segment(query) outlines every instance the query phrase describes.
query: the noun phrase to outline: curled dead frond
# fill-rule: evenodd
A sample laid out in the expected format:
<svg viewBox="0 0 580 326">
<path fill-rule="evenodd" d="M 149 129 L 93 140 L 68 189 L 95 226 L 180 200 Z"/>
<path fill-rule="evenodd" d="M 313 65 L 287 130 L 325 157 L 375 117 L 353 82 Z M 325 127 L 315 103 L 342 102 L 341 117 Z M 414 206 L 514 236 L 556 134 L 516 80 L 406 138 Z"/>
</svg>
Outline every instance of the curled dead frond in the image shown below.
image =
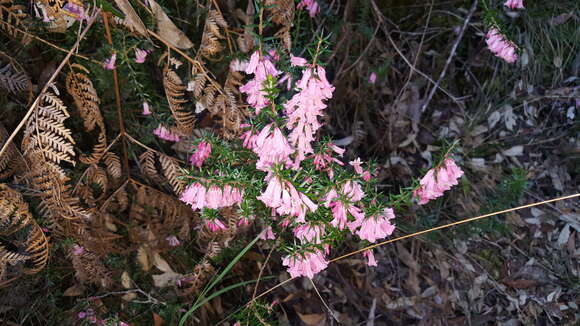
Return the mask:
<svg viewBox="0 0 580 326">
<path fill-rule="evenodd" d="M 122 177 L 122 168 L 121 164 L 120 159 L 114 152 L 107 152 L 103 157 L 103 161 L 106 166 L 107 172 L 113 179 L 118 180 Z"/>
<path fill-rule="evenodd" d="M 82 66 L 77 64 L 73 64 L 70 71 L 67 76 L 66 81 L 66 87 L 67 91 L 73 98 L 77 109 L 84 124 L 84 128 L 86 132 L 90 132 L 98 128 L 97 142 L 92 149 L 90 154 L 81 154 L 79 158 L 82 163 L 89 164 L 93 164 L 97 162 L 106 150 L 107 144 L 106 131 L 104 121 L 99 107 L 100 99 L 91 81 L 86 74 L 88 70 Z"/>
<path fill-rule="evenodd" d="M 24 263 L 22 271 L 26 274 L 35 274 L 44 268 L 48 259 L 48 242 L 42 230 L 33 218 L 28 209 L 28 205 L 23 199 L 21 194 L 4 184 L 0 184 L 0 234 L 3 238 L 3 241 L 10 242 L 17 248 L 23 248 L 18 252 L 8 249 L 4 246 L 0 246 L 0 274 L 4 276 L 7 268 L 6 264 L 14 265 L 20 263 Z M 24 241 L 19 240 L 15 237 L 10 236 L 21 230 L 24 230 Z"/>
<path fill-rule="evenodd" d="M 227 23 L 219 11 L 211 9 L 208 13 L 205 23 L 204 29 L 202 37 L 200 49 L 200 53 L 205 57 L 211 58 L 218 53 L 223 50 L 223 47 L 219 40 L 225 38 L 223 34 L 220 29 L 225 29 L 228 27 Z"/>
<path fill-rule="evenodd" d="M 147 150 L 139 156 L 139 167 L 142 174 L 153 183 L 159 184 L 163 183 L 163 179 L 156 165 L 156 152 Z"/>
<path fill-rule="evenodd" d="M 14 144 L 10 144 L 7 149 L 5 153 L 0 157 L 0 180 L 5 179 L 19 172 L 24 170 L 25 166 L 24 160 L 18 150 Z M 7 139 L 8 139 L 9 135 L 4 127 L 0 122 L 0 146 L 3 146 Z"/>
<path fill-rule="evenodd" d="M 177 73 L 172 69 L 166 65 L 164 69 L 164 75 L 163 82 L 167 99 L 173 116 L 176 122 L 178 130 L 182 135 L 190 135 L 193 131 L 196 119 L 192 111 L 185 108 L 183 104 L 188 102 L 185 96 L 186 87 Z"/>
<path fill-rule="evenodd" d="M 286 26 L 290 26 L 293 24 L 295 11 L 295 5 L 294 0 L 265 0 L 264 4 L 267 10 L 270 15 L 273 22 L 280 25 Z"/>
<path fill-rule="evenodd" d="M 30 42 L 31 38 L 28 34 L 23 33 L 18 30 L 26 30 L 22 23 L 27 16 L 25 7 L 20 5 L 15 5 L 12 0 L 0 0 L 0 30 L 1 30 L 14 39 L 19 40 L 22 44 L 26 44 Z"/>
</svg>

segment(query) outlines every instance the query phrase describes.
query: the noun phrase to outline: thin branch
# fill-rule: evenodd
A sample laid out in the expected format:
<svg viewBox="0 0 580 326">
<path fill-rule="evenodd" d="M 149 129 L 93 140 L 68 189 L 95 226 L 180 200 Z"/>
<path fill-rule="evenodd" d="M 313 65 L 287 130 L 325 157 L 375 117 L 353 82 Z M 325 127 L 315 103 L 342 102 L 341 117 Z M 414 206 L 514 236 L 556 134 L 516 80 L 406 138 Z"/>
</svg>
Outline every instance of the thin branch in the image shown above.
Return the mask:
<svg viewBox="0 0 580 326">
<path fill-rule="evenodd" d="M 46 83 L 45 84 L 26 114 L 22 119 L 16 128 L 11 134 L 2 147 L 0 151 L 0 157 L 3 155 L 20 130 L 23 128 L 27 121 L 34 112 L 41 98 L 44 94 L 48 88 L 54 81 L 62 69 L 79 46 L 81 41 L 84 37 L 95 21 L 97 16 L 100 12 L 100 9 L 97 9 L 94 15 L 89 18 L 87 22 L 87 25 L 71 49 L 70 49 L 65 57 Z"/>
<path fill-rule="evenodd" d="M 458 221 L 421 231 L 391 239 L 375 244 L 366 247 L 346 254 L 335 258 L 328 261 L 329 263 L 334 262 L 371 249 L 401 240 L 417 236 L 458 225 L 478 220 L 497 215 L 546 204 L 569 199 L 580 197 L 580 193 L 576 193 L 576 194 L 564 196 L 544 201 L 524 205 L 504 210 L 478 216 Z M 299 277 L 294 277 L 286 280 L 261 293 L 247 303 L 245 306 L 252 304 L 256 300 L 262 297 L 280 287 Z"/>
<path fill-rule="evenodd" d="M 435 86 L 431 89 L 427 98 L 423 104 L 421 108 L 421 112 L 424 112 L 431 100 L 435 92 L 439 86 L 441 82 L 445 76 L 447 70 L 454 56 L 458 46 L 463 37 L 465 31 L 474 13 L 477 8 L 478 0 L 474 0 L 467 16 L 464 21 L 463 25 L 453 45 L 444 67 L 440 74 Z"/>
</svg>

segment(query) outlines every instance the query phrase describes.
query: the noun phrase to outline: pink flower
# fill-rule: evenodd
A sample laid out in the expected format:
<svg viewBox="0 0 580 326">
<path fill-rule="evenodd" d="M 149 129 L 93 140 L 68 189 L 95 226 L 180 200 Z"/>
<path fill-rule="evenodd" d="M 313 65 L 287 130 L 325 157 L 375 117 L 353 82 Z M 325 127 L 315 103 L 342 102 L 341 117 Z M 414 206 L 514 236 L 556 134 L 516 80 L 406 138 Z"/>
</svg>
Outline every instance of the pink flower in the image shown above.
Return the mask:
<svg viewBox="0 0 580 326">
<path fill-rule="evenodd" d="M 130 325 L 122 321 L 120 321 L 118 325 L 119 326 L 128 326 Z"/>
<path fill-rule="evenodd" d="M 74 244 L 72 248 L 72 253 L 77 256 L 82 254 L 84 251 L 84 247 L 80 246 L 76 244 Z"/>
<path fill-rule="evenodd" d="M 167 129 L 166 127 L 161 124 L 153 131 L 154 135 L 155 135 L 161 139 L 174 142 L 178 142 L 180 140 L 180 136 Z"/>
<path fill-rule="evenodd" d="M 374 243 L 378 239 L 386 238 L 387 236 L 391 235 L 395 228 L 395 226 L 389 221 L 395 217 L 393 210 L 390 208 L 386 208 L 382 215 L 374 216 L 369 217 L 363 220 L 359 230 L 355 233 L 362 239 Z"/>
<path fill-rule="evenodd" d="M 71 15 L 72 13 L 73 18 L 78 21 L 82 20 L 87 19 L 84 8 L 71 2 L 68 2 L 64 5 L 63 10 L 68 11 Z"/>
<path fill-rule="evenodd" d="M 208 158 L 211 152 L 212 148 L 210 143 L 203 141 L 198 144 L 198 145 L 195 153 L 191 155 L 190 159 L 190 163 L 198 168 L 200 168 L 205 160 Z"/>
<path fill-rule="evenodd" d="M 320 250 L 317 249 L 313 252 L 308 252 L 303 255 L 297 254 L 290 256 L 286 256 L 283 260 L 283 265 L 288 267 L 288 271 L 293 278 L 295 277 L 306 276 L 312 279 L 314 275 L 325 269 L 327 267 L 328 263 L 324 255 Z"/>
<path fill-rule="evenodd" d="M 304 223 L 306 214 L 309 211 L 314 212 L 318 207 L 305 195 L 297 190 L 289 181 L 283 180 L 273 174 L 270 178 L 266 189 L 257 199 L 261 200 L 266 206 L 274 209 L 280 215 L 288 215 L 297 217 L 295 222 Z"/>
<path fill-rule="evenodd" d="M 113 70 L 117 67 L 115 66 L 116 60 L 116 53 L 113 53 L 110 58 L 105 60 L 103 64 L 104 69 L 111 70 Z"/>
<path fill-rule="evenodd" d="M 250 219 L 247 217 L 244 216 L 240 217 L 240 219 L 237 224 L 238 227 L 242 226 L 246 226 L 250 224 Z"/>
<path fill-rule="evenodd" d="M 144 63 L 149 51 L 137 48 L 135 48 L 135 58 L 136 56 L 135 62 L 138 63 Z"/>
<path fill-rule="evenodd" d="M 248 65 L 248 61 L 246 60 L 234 59 L 230 62 L 229 68 L 233 71 L 244 71 L 246 70 Z"/>
<path fill-rule="evenodd" d="M 318 153 L 314 154 L 314 159 L 313 163 L 316 170 L 323 171 L 329 167 L 330 163 L 334 162 L 341 166 L 344 165 L 341 161 L 337 159 L 332 156 L 332 152 L 337 153 L 341 158 L 345 150 L 335 145 L 329 144 Z"/>
<path fill-rule="evenodd" d="M 265 240 L 273 240 L 275 239 L 275 235 L 271 226 L 267 226 L 259 235 L 260 239 Z"/>
<path fill-rule="evenodd" d="M 215 185 L 210 186 L 208 190 L 202 185 L 196 182 L 188 186 L 181 195 L 180 200 L 192 206 L 193 210 L 206 208 L 217 209 L 225 207 L 229 207 L 240 203 L 243 197 L 243 192 L 238 188 L 226 185 L 222 189 Z"/>
<path fill-rule="evenodd" d="M 293 232 L 295 237 L 301 241 L 301 243 L 310 243 L 319 244 L 322 242 L 321 238 L 325 233 L 325 229 L 323 225 L 319 225 L 310 223 L 308 224 L 302 224 L 294 228 Z"/>
<path fill-rule="evenodd" d="M 266 81 L 268 76 L 276 76 L 280 74 L 271 61 L 266 58 L 260 56 L 259 52 L 255 51 L 252 55 L 248 64 L 245 70 L 246 74 L 254 74 L 254 78 L 244 85 L 240 87 L 240 92 L 247 94 L 247 102 L 256 109 L 256 114 L 259 114 L 260 110 L 268 105 L 268 100 L 265 96 L 267 92 L 263 91 L 264 88 L 263 83 Z"/>
<path fill-rule="evenodd" d="M 503 5 L 512 9 L 524 9 L 524 7 L 523 0 L 507 0 Z"/>
<path fill-rule="evenodd" d="M 372 249 L 371 249 L 363 252 L 363 256 L 367 258 L 368 260 L 367 265 L 370 266 L 377 266 L 377 263 L 375 259 L 374 255 L 372 251 Z"/>
<path fill-rule="evenodd" d="M 451 189 L 451 187 L 458 184 L 458 179 L 463 175 L 463 171 L 458 167 L 452 159 L 446 159 L 441 167 L 429 170 L 420 182 L 420 187 L 413 192 L 414 196 L 419 198 L 419 204 L 423 205 L 430 201 L 443 195 L 443 192 Z"/>
<path fill-rule="evenodd" d="M 375 72 L 371 72 L 370 76 L 369 77 L 368 82 L 371 84 L 375 84 L 377 78 L 377 74 Z"/>
<path fill-rule="evenodd" d="M 288 119 L 286 126 L 291 131 L 288 138 L 290 143 L 297 148 L 297 153 L 295 167 L 297 168 L 300 162 L 305 159 L 305 154 L 314 153 L 310 143 L 315 140 L 314 136 L 317 131 L 322 125 L 317 118 L 322 116 L 322 110 L 327 107 L 324 101 L 331 98 L 334 88 L 326 79 L 326 72 L 321 66 L 317 66 L 315 71 L 314 67 L 306 69 L 300 81 L 296 84 L 300 91 L 291 98 L 284 106 Z"/>
<path fill-rule="evenodd" d="M 86 318 L 87 315 L 86 312 L 82 311 L 78 313 L 78 319 L 82 319 Z"/>
<path fill-rule="evenodd" d="M 294 56 L 291 53 L 290 56 L 290 61 L 292 66 L 298 66 L 302 67 L 306 66 L 307 62 L 307 60 L 303 58 Z"/>
<path fill-rule="evenodd" d="M 303 0 L 298 4 L 297 9 L 304 8 L 309 12 L 310 17 L 314 17 L 319 13 L 320 9 L 318 4 L 316 0 Z"/>
<path fill-rule="evenodd" d="M 206 221 L 206 224 L 209 229 L 213 232 L 217 232 L 218 231 L 227 229 L 225 225 L 218 219 L 217 218 L 212 221 Z"/>
<path fill-rule="evenodd" d="M 271 124 L 263 128 L 261 132 L 254 138 L 253 151 L 260 157 L 256 163 L 256 168 L 263 171 L 269 171 L 269 168 L 274 164 L 285 164 L 288 166 L 292 164 L 290 156 L 294 151 L 283 134 L 280 129 Z"/>
<path fill-rule="evenodd" d="M 503 34 L 496 28 L 492 28 L 486 35 L 486 42 L 488 46 L 489 50 L 497 56 L 505 60 L 506 62 L 511 63 L 515 62 L 518 58 L 516 47 L 513 43 L 507 40 Z"/>
<path fill-rule="evenodd" d="M 256 140 L 257 136 L 258 135 L 254 134 L 253 130 L 249 130 L 245 132 L 239 138 L 243 140 L 243 147 L 249 149 L 253 149 L 256 145 Z"/>
<path fill-rule="evenodd" d="M 180 245 L 180 243 L 179 239 L 175 236 L 170 236 L 166 237 L 166 239 L 167 243 L 168 241 L 169 246 L 175 247 Z"/>
<path fill-rule="evenodd" d="M 367 182 L 371 179 L 371 175 L 369 171 L 364 171 L 362 175 L 363 180 L 366 182 Z"/>
<path fill-rule="evenodd" d="M 144 101 L 142 107 L 143 105 L 143 109 L 142 114 L 145 115 L 150 115 L 151 113 L 150 109 L 149 104 L 148 102 Z"/>
<path fill-rule="evenodd" d="M 355 159 L 357 160 L 351 161 L 348 163 L 354 168 L 356 173 L 360 175 L 361 174 L 363 173 L 363 170 L 361 166 L 362 162 L 360 159 L 360 158 Z"/>
</svg>

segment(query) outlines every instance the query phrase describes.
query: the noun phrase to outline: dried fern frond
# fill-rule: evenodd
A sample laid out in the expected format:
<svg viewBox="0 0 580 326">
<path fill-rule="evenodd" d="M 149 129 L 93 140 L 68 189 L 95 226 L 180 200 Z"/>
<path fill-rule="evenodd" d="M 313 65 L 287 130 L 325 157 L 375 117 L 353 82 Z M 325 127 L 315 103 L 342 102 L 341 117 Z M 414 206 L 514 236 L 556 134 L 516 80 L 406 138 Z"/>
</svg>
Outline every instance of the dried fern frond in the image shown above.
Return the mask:
<svg viewBox="0 0 580 326">
<path fill-rule="evenodd" d="M 54 94 L 50 91 L 46 91 L 40 98 L 36 111 L 29 120 L 25 129 L 22 144 L 22 149 L 25 156 L 29 153 L 34 152 L 39 153 L 48 164 L 52 163 L 57 171 L 64 175 L 64 171 L 58 166 L 62 161 L 68 162 L 75 166 L 74 155 L 75 157 L 74 146 L 75 143 L 70 130 L 64 126 L 64 122 L 69 116 L 68 110 L 61 100 Z"/>
<path fill-rule="evenodd" d="M 218 53 L 223 50 L 223 47 L 219 40 L 224 38 L 224 36 L 220 30 L 220 27 L 224 29 L 228 27 L 227 23 L 219 11 L 213 9 L 208 12 L 206 19 L 200 47 L 200 53 L 205 57 L 210 58 Z"/>
<path fill-rule="evenodd" d="M 285 26 L 290 26 L 293 24 L 295 11 L 295 5 L 294 0 L 265 0 L 264 4 L 273 21 L 278 24 Z"/>
<path fill-rule="evenodd" d="M 29 211 L 28 204 L 23 199 L 21 194 L 4 184 L 0 184 L 0 235 L 9 235 L 21 229 L 32 221 L 32 217 Z"/>
<path fill-rule="evenodd" d="M 72 263 L 75 270 L 75 276 L 80 283 L 85 284 L 94 284 L 102 286 L 104 288 L 109 288 L 112 284 L 112 280 L 110 271 L 105 266 L 98 255 L 80 246 L 76 253 L 72 252 Z"/>
<path fill-rule="evenodd" d="M 112 178 L 118 181 L 122 176 L 122 168 L 121 164 L 120 159 L 114 152 L 107 152 L 103 157 L 103 161 L 106 166 L 107 172 Z"/>
<path fill-rule="evenodd" d="M 139 166 L 141 174 L 143 175 L 154 183 L 159 184 L 163 183 L 163 179 L 161 175 L 156 166 L 156 152 L 148 150 L 139 156 Z"/>
<path fill-rule="evenodd" d="M 32 227 L 27 239 L 26 244 L 26 251 L 30 257 L 28 263 L 32 265 L 24 269 L 24 273 L 29 274 L 35 274 L 42 270 L 46 265 L 48 261 L 49 256 L 49 252 L 48 241 L 39 225 L 33 222 Z"/>
<path fill-rule="evenodd" d="M 5 179 L 19 172 L 24 170 L 26 165 L 23 158 L 16 147 L 12 142 L 8 147 L 6 151 L 0 158 L 0 180 Z M 0 147 L 4 145 L 9 136 L 9 135 L 4 127 L 0 122 Z"/>
<path fill-rule="evenodd" d="M 82 154 L 79 158 L 82 163 L 89 164 L 93 164 L 98 161 L 106 150 L 107 144 L 106 131 L 103 118 L 99 108 L 100 99 L 91 81 L 85 73 L 88 73 L 88 70 L 82 66 L 77 64 L 73 64 L 70 71 L 67 76 L 66 81 L 66 87 L 67 91 L 73 98 L 77 109 L 84 124 L 85 131 L 90 132 L 99 127 L 97 143 L 94 146 L 90 154 Z"/>
<path fill-rule="evenodd" d="M 27 16 L 25 7 L 20 5 L 14 5 L 12 0 L 0 0 L 0 30 L 4 31 L 8 35 L 14 39 L 18 40 L 23 44 L 29 43 L 31 39 L 30 35 L 23 33 L 15 28 L 22 30 L 26 29 L 25 28 L 22 23 L 22 22 Z"/>
<path fill-rule="evenodd" d="M 167 100 L 173 116 L 176 122 L 180 134 L 185 135 L 190 135 L 193 131 L 196 119 L 192 112 L 186 109 L 183 104 L 188 102 L 185 96 L 186 87 L 177 73 L 168 66 L 166 65 L 164 69 L 164 75 L 163 82 Z"/>
<path fill-rule="evenodd" d="M 31 83 L 30 79 L 24 70 L 13 62 L 9 62 L 5 64 L 0 63 L 0 87 L 14 94 L 16 94 L 31 89 Z"/>
<path fill-rule="evenodd" d="M 174 192 L 179 195 L 184 191 L 187 184 L 185 180 L 181 177 L 184 175 L 181 171 L 179 166 L 176 161 L 172 158 L 166 155 L 159 155 L 159 160 L 161 164 L 163 173 L 172 187 Z"/>
</svg>

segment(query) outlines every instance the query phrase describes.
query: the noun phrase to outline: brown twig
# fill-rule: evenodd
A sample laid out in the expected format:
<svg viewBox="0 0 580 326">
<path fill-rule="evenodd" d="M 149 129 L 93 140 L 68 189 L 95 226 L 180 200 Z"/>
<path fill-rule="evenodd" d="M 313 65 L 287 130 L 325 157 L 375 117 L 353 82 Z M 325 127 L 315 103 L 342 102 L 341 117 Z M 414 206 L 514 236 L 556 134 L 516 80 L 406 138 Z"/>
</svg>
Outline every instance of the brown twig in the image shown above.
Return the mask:
<svg viewBox="0 0 580 326">
<path fill-rule="evenodd" d="M 456 39 L 453 44 L 452 48 L 442 71 L 441 72 L 437 81 L 433 88 L 431 89 L 427 98 L 423 104 L 421 108 L 421 112 L 424 112 L 431 100 L 435 92 L 439 86 L 441 82 L 445 76 L 447 70 L 454 56 L 458 46 L 463 37 L 465 31 L 476 9 L 478 4 L 478 0 L 474 0 L 468 14 L 465 19 L 462 27 Z"/>
</svg>

